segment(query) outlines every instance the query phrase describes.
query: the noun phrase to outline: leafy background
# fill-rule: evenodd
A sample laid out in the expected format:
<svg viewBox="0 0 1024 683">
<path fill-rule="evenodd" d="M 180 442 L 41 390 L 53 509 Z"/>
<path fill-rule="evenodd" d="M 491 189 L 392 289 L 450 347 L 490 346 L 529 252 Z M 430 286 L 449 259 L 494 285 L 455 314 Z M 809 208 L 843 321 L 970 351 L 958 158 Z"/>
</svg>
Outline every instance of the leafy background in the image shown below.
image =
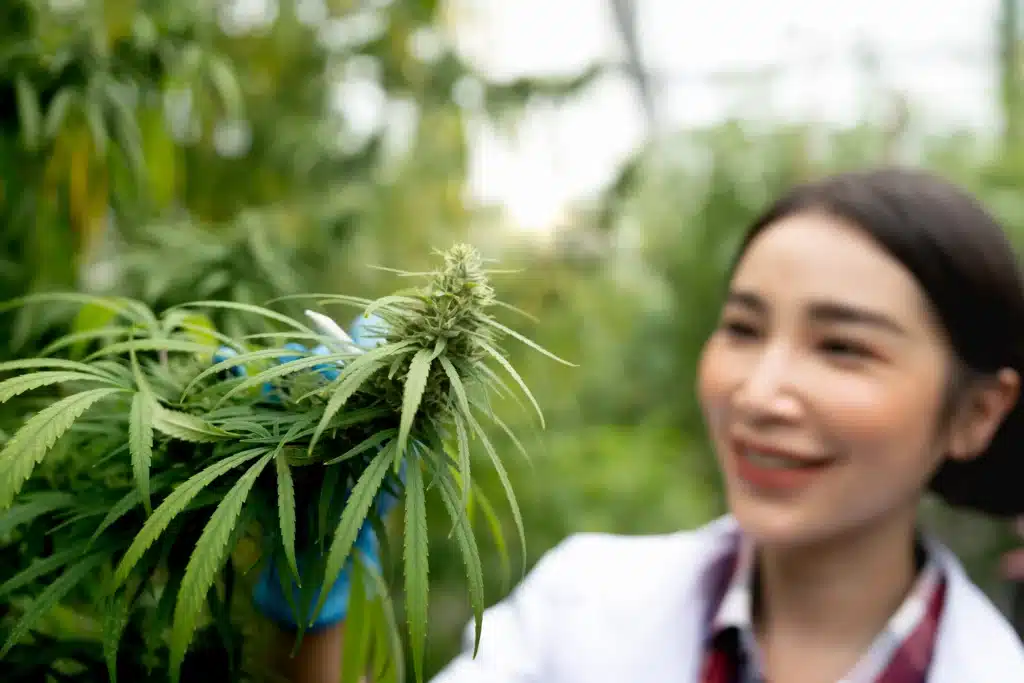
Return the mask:
<svg viewBox="0 0 1024 683">
<path fill-rule="evenodd" d="M 1019 63 L 1014 32 L 1005 31 L 1000 102 L 1006 128 L 983 136 L 962 130 L 939 138 L 922 135 L 912 109 L 895 118 L 868 114 L 858 126 L 839 129 L 807 124 L 747 125 L 738 120 L 703 129 L 663 133 L 639 150 L 601 198 L 578 205 L 550 241 L 532 241 L 510 233 L 500 215 L 465 204 L 466 130 L 470 114 L 513 126 L 522 107 L 537 98 L 572 98 L 598 76 L 597 70 L 556 81 L 489 82 L 449 46 L 453 7 L 433 0 L 398 0 L 366 6 L 350 0 L 327 0 L 312 17 L 305 2 L 281 0 L 271 21 L 247 23 L 216 2 L 146 0 L 8 1 L 0 14 L 0 299 L 57 289 L 126 294 L 159 308 L 197 299 L 222 298 L 253 304 L 300 291 L 344 292 L 372 298 L 402 285 L 372 263 L 417 271 L 427 266 L 431 250 L 467 238 L 520 274 L 503 275 L 495 283 L 501 298 L 537 317 L 519 329 L 580 368 L 561 367 L 513 348 L 514 361 L 543 406 L 548 429 L 525 440 L 533 463 L 507 458 L 525 520 L 529 549 L 526 566 L 572 531 L 647 533 L 695 527 L 723 511 L 721 491 L 692 396 L 694 358 L 716 314 L 723 269 L 743 224 L 785 184 L 822 172 L 885 160 L 912 161 L 942 171 L 976 190 L 1003 218 L 1016 240 L 1024 239 L 1024 156 L 1019 133 Z M 459 557 L 442 524 L 431 529 L 432 592 L 427 674 L 452 657 L 470 611 Z M 101 310 L 46 306 L 0 316 L 0 359 L 31 355 L 68 330 L 87 330 L 106 324 Z M 962 553 L 975 577 L 1005 605 L 1005 588 L 993 580 L 995 557 L 1010 541 L 1001 527 L 930 503 L 928 514 L 941 533 Z M 333 106 L 336 82 L 370 77 L 396 114 L 372 130 L 357 129 Z M 40 637 L 59 643 L 98 638 L 94 616 L 73 605 L 58 605 L 40 628 Z M 510 588 L 498 551 L 483 545 L 487 597 L 493 603 Z M 1 546 L 0 581 L 29 561 L 21 544 Z M 0 596 L 0 631 L 6 632 L 25 605 L 17 592 Z M 0 430 L 9 435 L 27 408 L 21 403 L 0 407 Z M 441 52 L 425 59 L 409 46 L 425 34 L 441 40 Z M 215 322 L 232 333 L 246 333 L 247 320 L 226 310 Z M 507 405 L 512 430 L 530 430 L 530 415 Z M 480 466 L 481 486 L 500 502 L 500 481 Z M 470 112 L 456 93 L 468 83 L 482 94 Z M 508 537 L 515 537 L 509 512 L 497 506 Z M 1014 3 L 1005 3 L 1004 27 L 1015 25 Z M 444 518 L 444 510 L 433 500 L 427 513 Z M 493 442 L 506 452 L 511 446 L 498 432 Z M 0 538 L 14 540 L 1 518 Z M 253 619 L 242 605 L 237 618 Z"/>
</svg>

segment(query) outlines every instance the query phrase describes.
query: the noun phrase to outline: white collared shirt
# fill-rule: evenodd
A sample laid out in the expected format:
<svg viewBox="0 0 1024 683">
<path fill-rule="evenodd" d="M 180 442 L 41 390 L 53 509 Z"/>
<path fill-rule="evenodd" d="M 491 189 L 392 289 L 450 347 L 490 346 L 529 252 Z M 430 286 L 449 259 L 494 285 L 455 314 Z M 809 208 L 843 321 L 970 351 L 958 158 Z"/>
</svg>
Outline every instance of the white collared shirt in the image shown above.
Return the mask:
<svg viewBox="0 0 1024 683">
<path fill-rule="evenodd" d="M 908 594 L 881 631 L 853 667 L 838 683 L 877 683 L 893 664 L 902 670 L 908 665 L 923 672 L 930 666 L 931 639 L 914 638 L 921 626 L 936 624 L 931 619 L 941 618 L 942 610 L 934 611 L 935 604 L 941 605 L 945 589 L 945 577 L 940 563 L 936 560 L 937 550 L 930 539 L 925 539 L 922 545 L 924 563 Z M 712 635 L 734 629 L 746 665 L 743 669 L 743 683 L 762 683 L 764 667 L 760 649 L 754 633 L 754 614 L 756 563 L 754 548 L 737 534 L 733 566 L 726 589 L 711 622 Z M 905 674 L 900 677 L 905 679 L 915 674 Z M 896 657 L 903 658 L 894 664 Z"/>
<path fill-rule="evenodd" d="M 433 683 L 698 683 L 713 591 L 722 558 L 735 546 L 736 522 L 726 516 L 698 530 L 667 535 L 626 537 L 600 534 L 576 534 L 547 554 L 509 597 L 485 612 L 479 652 L 474 660 L 469 650 L 455 659 Z M 947 579 L 947 594 L 928 683 L 1024 683 L 1024 646 L 1000 613 L 968 578 L 956 557 L 937 541 L 932 542 L 934 559 Z M 472 628 L 467 629 L 467 642 L 472 646 Z"/>
</svg>

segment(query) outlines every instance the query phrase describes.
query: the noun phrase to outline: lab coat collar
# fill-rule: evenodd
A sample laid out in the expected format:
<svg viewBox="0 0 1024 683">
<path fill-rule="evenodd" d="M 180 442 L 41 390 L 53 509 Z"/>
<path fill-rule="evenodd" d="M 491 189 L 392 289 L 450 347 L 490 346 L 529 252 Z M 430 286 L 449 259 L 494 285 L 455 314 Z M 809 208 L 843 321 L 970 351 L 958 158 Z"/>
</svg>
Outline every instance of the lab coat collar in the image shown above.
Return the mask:
<svg viewBox="0 0 1024 683">
<path fill-rule="evenodd" d="M 928 535 L 927 541 L 947 580 L 946 602 L 940 624 L 928 683 L 964 683 L 978 681 L 1024 681 L 1024 646 L 1005 618 L 979 589 L 972 583 L 962 565 L 953 553 L 934 536 Z M 706 596 L 702 608 L 705 613 L 712 609 L 710 597 L 717 594 L 723 564 L 733 549 L 740 531 L 735 518 L 728 514 L 697 531 L 696 555 L 703 558 L 703 566 L 698 574 L 695 595 Z"/>
</svg>

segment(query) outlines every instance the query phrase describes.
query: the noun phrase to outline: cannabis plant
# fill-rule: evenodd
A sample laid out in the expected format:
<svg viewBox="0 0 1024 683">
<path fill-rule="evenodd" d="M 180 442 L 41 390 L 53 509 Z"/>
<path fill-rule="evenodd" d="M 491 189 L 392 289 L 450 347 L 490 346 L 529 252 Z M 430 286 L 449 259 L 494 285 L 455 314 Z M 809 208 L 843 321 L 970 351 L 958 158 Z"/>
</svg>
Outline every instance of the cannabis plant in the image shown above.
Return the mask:
<svg viewBox="0 0 1024 683">
<path fill-rule="evenodd" d="M 477 442 L 504 486 L 524 555 L 526 538 L 510 480 L 484 425 L 504 431 L 521 451 L 520 443 L 490 406 L 491 397 L 513 393 L 508 376 L 540 414 L 538 405 L 502 350 L 502 339 L 512 338 L 565 363 L 495 319 L 496 297 L 480 255 L 463 244 L 446 251 L 437 272 L 401 275 L 425 277 L 424 284 L 374 301 L 348 296 L 320 294 L 305 297 L 319 305 L 352 305 L 377 322 L 378 345 L 358 345 L 328 316 L 307 310 L 307 320 L 236 301 L 201 301 L 156 313 L 135 300 L 64 295 L 57 298 L 112 310 L 112 323 L 54 342 L 43 355 L 0 364 L 0 402 L 18 400 L 27 415 L 0 450 L 0 539 L 6 539 L 17 573 L 0 586 L 0 599 L 22 595 L 8 610 L 18 617 L 0 652 L 0 662 L 26 643 L 43 644 L 49 635 L 42 626 L 56 606 L 78 615 L 93 615 L 110 678 L 136 676 L 119 663 L 119 643 L 131 633 L 133 645 L 158 660 L 164 651 L 170 680 L 178 681 L 197 632 L 220 634 L 226 659 L 237 661 L 241 627 L 231 615 L 237 577 L 268 561 L 303 590 L 296 612 L 316 616 L 328 591 L 351 559 L 360 560 L 356 538 L 367 521 L 379 531 L 385 562 L 390 551 L 377 499 L 390 494 L 404 501 L 404 609 L 417 680 L 421 680 L 428 604 L 428 493 L 442 501 L 464 564 L 479 638 L 484 599 L 481 563 L 468 512 L 475 498 L 471 445 Z M 371 563 L 355 561 L 347 630 L 346 677 L 353 680 L 375 662 L 378 676 L 402 682 L 400 643 L 387 583 Z M 263 331 L 236 338 L 211 327 L 207 313 L 228 308 L 263 321 Z M 89 344 L 80 361 L 60 356 L 70 347 Z M 6 309 L 55 298 L 11 301 Z M 228 662 L 236 681 L 241 664 Z"/>
</svg>

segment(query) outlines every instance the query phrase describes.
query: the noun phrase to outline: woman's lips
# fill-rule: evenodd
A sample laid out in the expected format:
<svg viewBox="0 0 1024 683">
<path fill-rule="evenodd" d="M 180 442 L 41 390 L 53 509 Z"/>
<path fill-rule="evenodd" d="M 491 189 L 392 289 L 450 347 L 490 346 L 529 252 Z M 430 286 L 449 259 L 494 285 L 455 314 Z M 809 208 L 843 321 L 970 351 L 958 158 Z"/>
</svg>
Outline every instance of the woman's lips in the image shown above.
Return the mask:
<svg viewBox="0 0 1024 683">
<path fill-rule="evenodd" d="M 759 490 L 779 492 L 794 492 L 809 486 L 836 462 L 829 458 L 811 457 L 765 445 L 735 438 L 731 443 L 730 454 L 733 460 L 736 476 L 747 485 Z"/>
</svg>

